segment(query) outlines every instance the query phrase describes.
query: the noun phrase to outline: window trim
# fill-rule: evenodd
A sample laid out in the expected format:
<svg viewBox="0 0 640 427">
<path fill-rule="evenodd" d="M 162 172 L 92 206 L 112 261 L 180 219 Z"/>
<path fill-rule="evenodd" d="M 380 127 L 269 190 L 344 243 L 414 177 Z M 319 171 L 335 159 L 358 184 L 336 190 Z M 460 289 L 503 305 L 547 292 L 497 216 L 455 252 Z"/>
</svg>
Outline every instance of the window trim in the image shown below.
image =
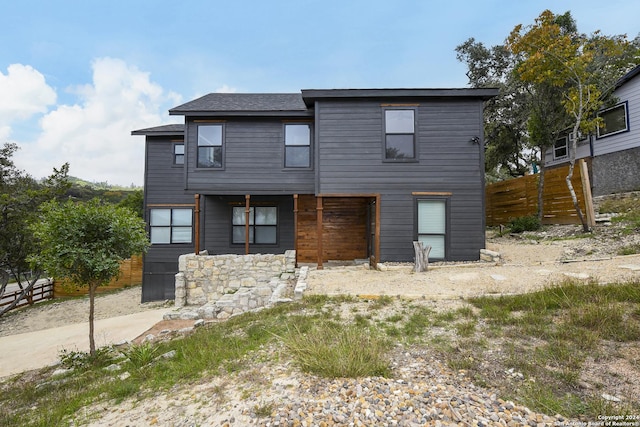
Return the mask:
<svg viewBox="0 0 640 427">
<path fill-rule="evenodd" d="M 225 140 L 226 138 L 226 130 L 225 123 L 197 123 L 196 126 L 196 160 L 195 165 L 197 170 L 224 170 L 225 166 L 226 146 Z M 220 127 L 221 131 L 221 166 L 201 166 L 200 164 L 199 155 L 200 147 L 217 147 L 217 145 L 199 145 L 200 139 L 200 127 Z"/>
<path fill-rule="evenodd" d="M 450 196 L 430 196 L 421 195 L 419 196 L 414 196 L 414 238 L 417 242 L 421 235 L 444 236 L 444 258 L 434 258 L 431 253 L 428 261 L 444 261 L 449 259 L 451 231 L 450 218 L 451 213 L 450 210 Z M 419 205 L 421 201 L 438 201 L 444 203 L 445 211 L 445 230 L 444 234 L 426 233 L 419 234 Z"/>
<path fill-rule="evenodd" d="M 418 108 L 414 106 L 402 106 L 388 107 L 382 107 L 382 128 L 383 132 L 382 145 L 382 156 L 383 162 L 392 163 L 413 163 L 419 161 L 418 148 Z M 387 135 L 411 135 L 408 133 L 387 133 L 387 111 L 413 111 L 413 157 L 407 158 L 387 158 Z"/>
<path fill-rule="evenodd" d="M 184 166 L 186 159 L 186 154 L 185 150 L 186 148 L 183 140 L 180 142 L 173 142 L 172 145 L 172 166 L 177 167 L 184 167 Z M 183 150 L 182 154 L 176 154 L 176 147 L 178 146 L 182 146 Z M 182 163 L 178 163 L 176 160 L 178 156 L 182 155 Z"/>
<path fill-rule="evenodd" d="M 556 139 L 552 148 L 553 155 L 553 159 L 556 160 L 563 160 L 568 158 L 569 152 L 569 135 L 566 135 L 566 136 L 559 138 Z M 557 156 L 557 151 L 562 149 L 563 147 L 565 151 L 565 154 L 561 156 Z M 561 147 L 557 146 L 559 141 L 564 141 L 564 145 Z"/>
<path fill-rule="evenodd" d="M 250 231 L 250 235 L 254 235 L 252 240 L 250 236 L 250 241 L 249 245 L 263 247 L 274 247 L 279 245 L 280 217 L 279 206 L 276 204 L 267 203 L 267 204 L 261 203 L 258 205 L 252 205 L 250 206 L 252 218 L 250 218 L 250 223 L 249 227 Z M 255 224 L 255 208 L 276 208 L 276 225 L 267 224 L 259 225 Z M 256 232 L 255 234 L 256 227 L 275 227 L 276 234 L 275 235 L 275 243 L 257 243 L 255 240 Z M 247 243 L 243 242 L 234 242 L 234 234 L 233 232 L 235 227 L 240 227 L 245 228 L 245 224 L 234 224 L 233 219 L 234 221 L 233 209 L 242 209 L 243 219 L 245 218 L 245 206 L 232 206 L 230 218 L 231 222 L 230 237 L 230 244 L 233 246 L 243 246 Z"/>
<path fill-rule="evenodd" d="M 165 206 L 161 207 L 153 207 L 149 208 L 148 217 L 148 221 L 149 237 L 150 241 L 153 246 L 160 245 L 193 245 L 194 241 L 194 209 L 187 207 L 176 207 Z M 187 228 L 186 225 L 173 225 L 174 210 L 189 210 L 191 213 L 191 219 L 189 227 L 191 231 L 190 236 L 190 242 L 173 242 L 173 231 L 174 227 L 178 228 Z M 170 212 L 169 225 L 152 225 L 152 210 L 169 210 Z M 158 228 L 169 229 L 169 242 L 161 242 L 155 243 L 151 242 L 152 232 L 153 228 Z"/>
<path fill-rule="evenodd" d="M 313 165 L 313 133 L 314 131 L 312 122 L 284 122 L 283 125 L 283 135 L 282 139 L 283 149 L 283 168 L 286 170 L 311 170 Z M 287 126 L 300 126 L 305 124 L 309 129 L 309 141 L 307 145 L 287 145 L 286 134 Z M 287 166 L 287 147 L 308 147 L 308 166 Z"/>
<path fill-rule="evenodd" d="M 600 139 L 615 135 L 626 132 L 629 132 L 630 128 L 629 119 L 628 105 L 628 101 L 624 101 L 606 109 L 602 110 L 598 113 L 598 117 L 602 117 L 602 114 L 615 109 L 622 107 L 625 115 L 625 128 L 615 131 L 604 134 L 601 134 L 601 127 L 596 125 L 596 139 Z"/>
</svg>

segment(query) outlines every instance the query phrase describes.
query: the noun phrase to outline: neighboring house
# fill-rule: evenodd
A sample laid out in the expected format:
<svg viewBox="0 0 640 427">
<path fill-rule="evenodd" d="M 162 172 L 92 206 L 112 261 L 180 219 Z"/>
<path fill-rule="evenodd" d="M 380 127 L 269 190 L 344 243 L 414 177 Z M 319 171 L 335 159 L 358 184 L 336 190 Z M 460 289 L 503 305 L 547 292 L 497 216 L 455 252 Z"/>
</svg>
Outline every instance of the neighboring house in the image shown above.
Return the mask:
<svg viewBox="0 0 640 427">
<path fill-rule="evenodd" d="M 613 95 L 617 102 L 614 106 L 602 110 L 599 114 L 603 118 L 604 126 L 597 129 L 595 133 L 578 141 L 576 159 L 585 158 L 590 164 L 592 194 L 596 196 L 629 191 L 640 190 L 640 64 L 624 76 L 616 83 Z M 568 132 L 558 139 L 553 148 L 547 150 L 545 160 L 546 167 L 550 167 L 567 163 L 571 145 Z"/>
<path fill-rule="evenodd" d="M 431 260 L 477 260 L 485 242 L 483 123 L 483 102 L 497 94 L 497 89 L 347 89 L 343 90 L 304 90 L 300 93 L 278 94 L 210 94 L 169 110 L 171 115 L 184 115 L 184 125 L 171 125 L 133 131 L 134 135 L 146 135 L 145 210 L 152 244 L 144 260 L 143 301 L 173 298 L 178 255 L 205 250 L 210 254 L 280 253 L 295 248 L 298 263 L 316 263 L 320 269 L 326 261 L 367 259 L 371 262 L 411 262 L 414 256 L 413 241 L 422 240 L 432 247 Z"/>
</svg>

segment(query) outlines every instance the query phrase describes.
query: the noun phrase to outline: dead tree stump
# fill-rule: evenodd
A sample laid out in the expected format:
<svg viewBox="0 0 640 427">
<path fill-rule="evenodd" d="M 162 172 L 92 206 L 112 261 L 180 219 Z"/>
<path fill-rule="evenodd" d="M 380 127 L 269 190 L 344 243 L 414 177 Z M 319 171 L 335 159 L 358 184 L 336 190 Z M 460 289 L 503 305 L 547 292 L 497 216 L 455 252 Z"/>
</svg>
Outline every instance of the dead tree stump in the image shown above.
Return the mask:
<svg viewBox="0 0 640 427">
<path fill-rule="evenodd" d="M 424 246 L 424 243 L 420 241 L 414 241 L 413 243 L 415 254 L 415 261 L 414 272 L 422 272 L 427 271 L 428 267 L 429 258 L 429 254 L 432 247 L 430 246 Z"/>
</svg>

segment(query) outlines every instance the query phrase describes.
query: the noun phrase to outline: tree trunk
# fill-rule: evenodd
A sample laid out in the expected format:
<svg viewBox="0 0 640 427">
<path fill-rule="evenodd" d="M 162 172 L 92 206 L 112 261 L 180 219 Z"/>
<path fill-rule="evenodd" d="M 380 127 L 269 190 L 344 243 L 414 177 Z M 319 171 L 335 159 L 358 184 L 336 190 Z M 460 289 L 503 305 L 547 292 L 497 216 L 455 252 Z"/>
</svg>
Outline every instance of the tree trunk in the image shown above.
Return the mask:
<svg viewBox="0 0 640 427">
<path fill-rule="evenodd" d="M 570 163 L 569 169 L 569 173 L 565 179 L 572 198 L 573 204 L 579 219 L 583 227 L 583 232 L 589 232 L 590 228 L 588 223 L 580 207 L 573 185 L 571 181 L 572 179 L 575 162 L 574 158 Z"/>
<path fill-rule="evenodd" d="M 425 247 L 423 242 L 419 241 L 414 241 L 413 243 L 415 254 L 415 261 L 414 272 L 422 272 L 427 271 L 428 267 L 429 257 L 431 246 L 427 246 Z"/>
<path fill-rule="evenodd" d="M 545 158 L 546 150 L 542 147 L 540 147 L 540 168 L 538 186 L 538 211 L 537 213 L 539 221 L 542 222 L 544 215 L 544 183 L 546 166 L 545 165 Z"/>
<path fill-rule="evenodd" d="M 91 356 L 95 355 L 94 327 L 94 313 L 95 297 L 96 291 L 98 284 L 89 283 L 89 334 L 90 354 Z"/>
</svg>

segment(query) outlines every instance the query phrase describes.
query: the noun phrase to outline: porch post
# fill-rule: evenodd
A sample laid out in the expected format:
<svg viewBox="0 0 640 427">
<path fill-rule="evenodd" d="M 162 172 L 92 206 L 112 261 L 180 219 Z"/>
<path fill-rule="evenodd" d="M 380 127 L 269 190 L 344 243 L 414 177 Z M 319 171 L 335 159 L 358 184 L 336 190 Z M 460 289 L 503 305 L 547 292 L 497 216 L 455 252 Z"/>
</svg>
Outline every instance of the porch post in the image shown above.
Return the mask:
<svg viewBox="0 0 640 427">
<path fill-rule="evenodd" d="M 376 264 L 375 268 L 377 269 L 377 263 L 380 262 L 380 246 L 381 216 L 381 197 L 378 193 L 375 198 L 375 234 L 374 239 L 375 239 L 374 243 L 375 251 L 375 262 Z"/>
<path fill-rule="evenodd" d="M 298 194 L 294 194 L 293 197 L 294 207 L 293 205 L 294 223 L 294 240 L 295 260 L 295 266 L 297 267 L 298 266 L 297 262 L 298 256 Z"/>
<path fill-rule="evenodd" d="M 194 241 L 195 239 L 195 255 L 198 255 L 200 252 L 200 194 L 195 194 L 195 232 Z"/>
<path fill-rule="evenodd" d="M 323 200 L 322 196 L 317 196 L 317 205 L 316 209 L 317 213 L 317 269 L 323 269 Z"/>
<path fill-rule="evenodd" d="M 249 247 L 250 225 L 250 195 L 248 194 L 246 195 L 245 196 L 245 254 L 249 254 Z"/>
</svg>

